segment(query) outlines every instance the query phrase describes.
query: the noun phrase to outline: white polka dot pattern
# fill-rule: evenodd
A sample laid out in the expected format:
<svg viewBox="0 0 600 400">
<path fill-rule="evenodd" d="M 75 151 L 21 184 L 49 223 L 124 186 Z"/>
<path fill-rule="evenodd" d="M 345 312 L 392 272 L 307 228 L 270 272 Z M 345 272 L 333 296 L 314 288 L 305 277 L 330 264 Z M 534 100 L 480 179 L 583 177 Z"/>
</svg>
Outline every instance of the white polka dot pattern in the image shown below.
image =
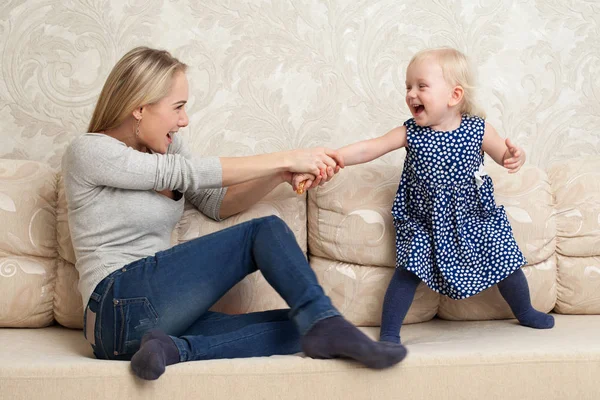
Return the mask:
<svg viewBox="0 0 600 400">
<path fill-rule="evenodd" d="M 501 281 L 527 262 L 517 245 L 503 207 L 496 205 L 493 195 L 493 184 L 489 176 L 483 175 L 483 184 L 477 185 L 475 175 L 484 162 L 481 148 L 485 124 L 481 118 L 464 115 L 458 130 L 443 132 L 419 126 L 411 119 L 405 122 L 407 129 L 407 154 L 401 181 L 392 208 L 396 233 L 396 267 L 408 269 L 417 275 L 433 290 L 454 299 L 464 299 L 476 294 Z"/>
</svg>

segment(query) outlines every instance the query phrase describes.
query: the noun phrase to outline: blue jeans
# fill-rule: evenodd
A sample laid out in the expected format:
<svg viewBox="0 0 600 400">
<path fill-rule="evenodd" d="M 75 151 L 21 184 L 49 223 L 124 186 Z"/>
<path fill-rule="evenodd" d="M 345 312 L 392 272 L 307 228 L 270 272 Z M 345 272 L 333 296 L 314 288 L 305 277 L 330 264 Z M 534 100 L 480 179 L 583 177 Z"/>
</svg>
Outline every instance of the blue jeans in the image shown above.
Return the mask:
<svg viewBox="0 0 600 400">
<path fill-rule="evenodd" d="M 252 220 L 176 246 L 152 256 L 134 262 L 112 273 L 98 284 L 92 295 L 85 313 L 84 330 L 97 358 L 106 359 L 129 360 L 139 348 L 142 336 L 150 329 L 158 328 L 169 334 L 179 349 L 180 361 L 263 356 L 300 352 L 300 335 L 305 334 L 317 321 L 339 314 L 323 291 L 290 229 L 280 218 L 271 216 Z M 249 274 L 261 270 L 264 276 L 289 305 L 290 309 L 231 315 L 207 311 L 211 306 L 231 288 Z"/>
</svg>

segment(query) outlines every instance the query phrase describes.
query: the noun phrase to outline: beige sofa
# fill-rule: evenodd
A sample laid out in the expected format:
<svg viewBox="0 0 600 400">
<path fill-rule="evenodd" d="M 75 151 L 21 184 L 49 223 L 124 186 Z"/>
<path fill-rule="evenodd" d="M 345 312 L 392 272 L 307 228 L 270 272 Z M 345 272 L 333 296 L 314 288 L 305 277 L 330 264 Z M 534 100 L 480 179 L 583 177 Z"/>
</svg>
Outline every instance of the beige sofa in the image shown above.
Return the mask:
<svg viewBox="0 0 600 400">
<path fill-rule="evenodd" d="M 518 326 L 495 287 L 464 301 L 452 301 L 420 286 L 401 335 L 410 352 L 402 364 L 384 371 L 370 371 L 355 363 L 338 360 L 312 360 L 299 355 L 185 363 L 170 367 L 158 381 L 144 382 L 131 375 L 128 362 L 95 360 L 82 332 L 82 304 L 76 288 L 77 274 L 68 229 L 65 200 L 59 174 L 44 164 L 28 161 L 0 160 L 0 394 L 0 399 L 351 399 L 600 399 L 600 168 L 600 157 L 563 162 L 545 171 L 530 166 L 513 176 L 496 167 L 487 167 L 496 184 L 496 200 L 505 206 L 517 239 L 529 263 L 524 269 L 530 285 L 533 303 L 539 310 L 555 312 L 556 325 L 553 330 L 540 331 Z M 394 263 L 394 232 L 389 210 L 401 173 L 399 166 L 366 165 L 347 168 L 327 185 L 302 196 L 295 195 L 289 186 L 283 185 L 249 211 L 216 224 L 189 207 L 173 234 L 173 243 L 183 242 L 260 215 L 277 214 L 290 225 L 329 296 L 345 316 L 374 338 L 378 337 L 382 300 Z M 234 288 L 214 309 L 234 313 L 285 307 L 284 302 L 258 274 L 254 274 Z"/>
</svg>

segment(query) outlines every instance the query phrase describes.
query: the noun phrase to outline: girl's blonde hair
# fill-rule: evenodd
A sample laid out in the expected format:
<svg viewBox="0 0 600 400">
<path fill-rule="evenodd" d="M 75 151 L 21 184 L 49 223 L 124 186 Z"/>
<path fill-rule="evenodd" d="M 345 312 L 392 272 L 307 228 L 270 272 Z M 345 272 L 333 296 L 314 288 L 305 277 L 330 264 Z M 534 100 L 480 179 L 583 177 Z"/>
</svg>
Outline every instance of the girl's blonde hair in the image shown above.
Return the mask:
<svg viewBox="0 0 600 400">
<path fill-rule="evenodd" d="M 121 58 L 113 68 L 108 77 L 101 92 L 88 127 L 88 132 L 95 133 L 117 128 L 136 108 L 157 102 L 168 94 L 171 87 L 173 77 L 177 71 L 185 72 L 187 66 L 172 56 L 169 52 L 145 47 L 138 47 L 131 50 Z"/>
<path fill-rule="evenodd" d="M 452 48 L 437 48 L 423 50 L 414 55 L 409 63 L 409 67 L 414 63 L 418 62 L 430 57 L 434 57 L 438 62 L 441 67 L 445 79 L 448 84 L 452 86 L 458 85 L 462 87 L 464 91 L 463 98 L 460 107 L 460 113 L 485 118 L 485 112 L 477 105 L 475 97 L 475 75 L 468 59 L 462 52 Z"/>
</svg>

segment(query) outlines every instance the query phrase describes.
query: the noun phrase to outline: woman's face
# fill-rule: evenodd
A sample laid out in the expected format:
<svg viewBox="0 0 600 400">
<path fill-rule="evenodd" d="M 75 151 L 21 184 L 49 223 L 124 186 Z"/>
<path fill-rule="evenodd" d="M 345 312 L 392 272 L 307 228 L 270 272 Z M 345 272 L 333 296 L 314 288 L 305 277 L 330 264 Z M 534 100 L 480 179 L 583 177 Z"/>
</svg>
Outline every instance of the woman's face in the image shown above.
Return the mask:
<svg viewBox="0 0 600 400">
<path fill-rule="evenodd" d="M 139 127 L 139 134 L 138 139 L 141 144 L 156 153 L 166 154 L 169 145 L 172 141 L 172 134 L 178 131 L 179 128 L 187 126 L 189 122 L 187 114 L 185 110 L 185 105 L 188 99 L 188 85 L 187 78 L 184 72 L 179 72 L 175 73 L 170 91 L 166 96 L 156 103 L 144 106 L 141 110 L 141 121 Z"/>
</svg>

